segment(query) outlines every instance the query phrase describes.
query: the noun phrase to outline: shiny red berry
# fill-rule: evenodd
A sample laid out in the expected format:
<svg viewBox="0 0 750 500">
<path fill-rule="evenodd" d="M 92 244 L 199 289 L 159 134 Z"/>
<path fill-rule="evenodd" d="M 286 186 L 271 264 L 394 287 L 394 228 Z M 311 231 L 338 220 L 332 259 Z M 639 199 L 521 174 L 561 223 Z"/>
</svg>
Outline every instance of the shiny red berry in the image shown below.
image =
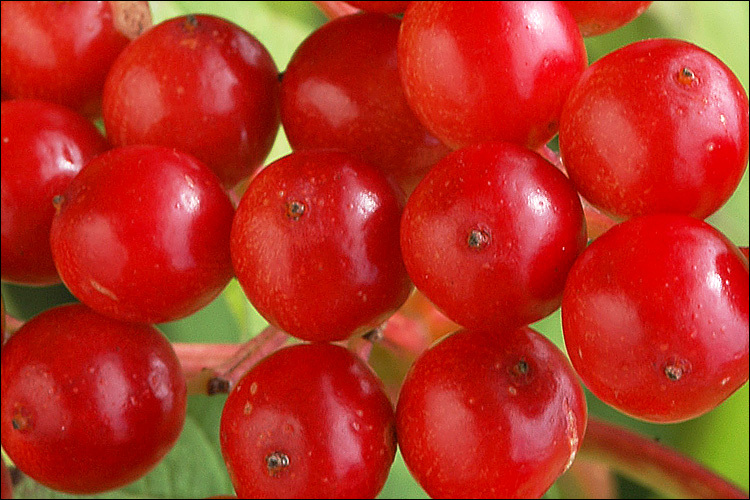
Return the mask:
<svg viewBox="0 0 750 500">
<path fill-rule="evenodd" d="M 156 144 L 176 148 L 193 155 L 213 169 L 226 187 L 232 187 L 259 167 L 270 151 L 279 128 L 278 103 L 278 70 L 267 49 L 255 38 L 237 25 L 223 19 L 206 15 L 189 15 L 168 20 L 152 28 L 128 46 L 113 64 L 104 88 L 103 115 L 108 139 L 115 145 Z"/>
<path fill-rule="evenodd" d="M 508 141 L 535 149 L 546 143 L 557 133 L 560 114 L 568 94 L 587 65 L 586 52 L 582 37 L 571 14 L 561 2 L 511 2 L 497 1 L 465 2 L 435 1 L 431 2 L 411 2 L 404 15 L 398 42 L 398 65 L 407 100 L 418 117 L 430 131 L 447 145 L 455 149 L 485 141 Z"/>
<path fill-rule="evenodd" d="M 654 39 L 636 42 L 611 53 L 591 65 L 571 92 L 562 114 L 559 141 L 561 154 L 569 176 L 581 194 L 595 206 L 619 218 L 656 213 L 681 213 L 704 219 L 727 201 L 739 183 L 748 163 L 748 97 L 740 82 L 728 67 L 710 53 L 683 40 Z"/>
<path fill-rule="evenodd" d="M 222 415 L 220 436 L 223 455 L 237 494 L 242 498 L 373 498 L 380 492 L 387 477 L 396 451 L 394 412 L 380 381 L 370 368 L 345 348 L 330 344 L 318 343 L 297 345 L 280 350 L 260 362 L 240 381 L 227 400 Z"/>
<path fill-rule="evenodd" d="M 11 100 L 2 102 L 2 140 L 0 144 L 2 163 L 1 201 L 2 209 L 1 267 L 3 280 L 19 284 L 39 286 L 59 283 L 60 279 L 53 260 L 49 242 L 50 229 L 54 213 L 53 198 L 63 192 L 73 178 L 87 162 L 110 147 L 92 123 L 69 109 L 57 104 L 36 100 Z"/>
<path fill-rule="evenodd" d="M 268 321 L 292 335 L 305 340 L 341 340 L 355 334 L 361 334 L 380 325 L 406 301 L 412 287 L 399 251 L 399 225 L 403 204 L 403 194 L 380 171 L 352 154 L 334 151 L 311 150 L 295 152 L 269 165 L 251 182 L 240 203 L 232 225 L 231 254 L 236 276 L 249 300 Z"/>
<path fill-rule="evenodd" d="M 397 407 L 397 431 L 400 450 L 411 473 L 432 498 L 536 498 L 544 494 L 557 478 L 570 467 L 582 442 L 587 422 L 587 411 L 584 393 L 565 355 L 547 339 L 532 329 L 526 327 L 516 330 L 460 331 L 449 336 L 423 353 L 410 368 L 400 392 Z"/>
<path fill-rule="evenodd" d="M 168 340 L 152 326 L 124 323 L 99 315 L 82 304 L 56 307 L 36 316 L 17 331 L 2 350 L 2 408 L 0 415 L 3 448 L 19 469 L 35 480 L 55 490 L 79 494 L 88 494 L 116 488 L 136 480 L 153 468 L 173 446 L 182 429 L 186 408 L 186 387 L 179 362 Z"/>
<path fill-rule="evenodd" d="M 229 238 L 234 210 L 216 175 L 194 157 L 173 149 L 157 146 L 128 146 L 113 149 L 91 161 L 75 178 L 57 201 L 57 212 L 53 220 L 50 240 L 55 263 L 65 285 L 80 300 L 101 313 L 121 320 L 148 323 L 172 321 L 192 314 L 216 298 L 232 277 Z"/>
<path fill-rule="evenodd" d="M 148 2 L 86 2 L 34 1 L 28 2 L 4 1 L 1 8 L 2 42 L 1 61 L 3 94 L 15 98 L 35 98 L 64 105 L 86 115 L 97 116 L 101 113 L 102 92 L 107 74 L 117 56 L 130 42 L 151 25 L 151 17 Z"/>
<path fill-rule="evenodd" d="M 748 380 L 748 264 L 738 249 L 721 234 L 706 223 L 688 216 L 659 214 L 634 218 L 614 227 L 594 241 L 581 255 L 571 270 L 565 288 L 562 305 L 562 324 L 566 347 L 573 365 L 587 387 L 604 402 L 633 417 L 656 422 L 678 422 L 696 417 L 714 408 Z"/>
<path fill-rule="evenodd" d="M 516 328 L 541 319 L 559 307 L 567 272 L 586 244 L 586 226 L 579 198 L 572 185 L 560 171 L 536 153 L 517 145 L 506 143 L 486 143 L 465 148 L 450 154 L 435 165 L 408 200 L 401 223 L 401 249 L 408 273 L 417 288 L 421 291 L 452 320 L 468 328 Z"/>
<path fill-rule="evenodd" d="M 613 31 L 630 22 L 645 12 L 652 2 L 648 1 L 565 1 L 564 5 L 569 9 L 584 37 L 596 36 Z"/>
<path fill-rule="evenodd" d="M 397 42 L 400 24 L 399 19 L 381 14 L 362 14 L 342 17 L 325 24 L 306 39 L 296 50 L 284 73 L 281 87 L 280 110 L 285 133 L 294 149 L 336 148 L 354 153 L 393 176 L 408 194 L 433 164 L 450 150 L 424 128 L 407 104 L 399 77 L 397 63 Z"/>
</svg>

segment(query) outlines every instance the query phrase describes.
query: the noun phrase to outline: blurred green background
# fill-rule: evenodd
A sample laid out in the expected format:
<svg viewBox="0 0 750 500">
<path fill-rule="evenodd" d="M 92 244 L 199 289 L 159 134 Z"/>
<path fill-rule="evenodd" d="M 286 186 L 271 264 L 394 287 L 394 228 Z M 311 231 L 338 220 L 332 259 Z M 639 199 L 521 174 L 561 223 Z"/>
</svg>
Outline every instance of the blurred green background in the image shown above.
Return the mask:
<svg viewBox="0 0 750 500">
<path fill-rule="evenodd" d="M 586 40 L 590 63 L 619 47 L 644 38 L 671 37 L 689 41 L 711 52 L 721 59 L 736 73 L 747 91 L 748 85 L 748 20 L 750 11 L 748 2 L 654 2 L 646 13 L 629 25 L 609 34 Z M 97 496 L 103 498 L 163 498 L 202 497 L 233 493 L 221 456 L 218 441 L 219 418 L 225 396 L 190 396 L 188 418 L 180 441 L 164 462 L 145 478 L 123 489 Z M 676 448 L 747 490 L 748 486 L 748 389 L 746 385 L 710 414 L 685 423 L 670 425 L 647 424 L 622 415 L 589 396 L 590 414 L 626 426 Z M 327 19 L 309 2 L 151 2 L 155 23 L 172 17 L 189 13 L 207 13 L 227 18 L 249 31 L 267 47 L 280 70 L 284 69 L 298 44 Z M 248 339 L 266 324 L 252 309 L 236 282 L 232 281 L 223 294 L 205 309 L 187 319 L 159 326 L 171 340 L 183 342 L 238 342 Z M 49 306 L 73 300 L 63 287 L 27 288 L 3 284 L 2 291 L 9 313 L 26 320 Z M 728 203 L 707 221 L 739 245 L 748 246 L 748 174 L 747 170 L 739 187 Z M 412 479 L 398 455 L 381 498 L 427 497 Z M 30 481 L 24 481 L 16 490 L 16 497 L 67 498 L 71 496 L 52 492 Z M 564 349 L 558 312 L 534 326 Z M 624 497 L 639 497 L 653 494 L 623 480 L 619 493 Z M 267 163 L 290 152 L 282 130 Z M 568 493 L 562 488 L 554 486 L 546 496 L 554 498 Z"/>
</svg>

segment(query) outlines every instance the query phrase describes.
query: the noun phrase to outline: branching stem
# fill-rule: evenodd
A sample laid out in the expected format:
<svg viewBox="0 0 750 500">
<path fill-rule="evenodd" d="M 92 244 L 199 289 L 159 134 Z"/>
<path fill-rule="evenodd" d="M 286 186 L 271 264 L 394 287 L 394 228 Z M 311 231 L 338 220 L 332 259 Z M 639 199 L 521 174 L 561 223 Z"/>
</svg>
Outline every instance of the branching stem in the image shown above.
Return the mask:
<svg viewBox="0 0 750 500">
<path fill-rule="evenodd" d="M 582 446 L 576 459 L 604 465 L 630 479 L 672 498 L 748 498 L 748 494 L 691 459 L 659 443 L 616 425 L 590 417 Z"/>
</svg>

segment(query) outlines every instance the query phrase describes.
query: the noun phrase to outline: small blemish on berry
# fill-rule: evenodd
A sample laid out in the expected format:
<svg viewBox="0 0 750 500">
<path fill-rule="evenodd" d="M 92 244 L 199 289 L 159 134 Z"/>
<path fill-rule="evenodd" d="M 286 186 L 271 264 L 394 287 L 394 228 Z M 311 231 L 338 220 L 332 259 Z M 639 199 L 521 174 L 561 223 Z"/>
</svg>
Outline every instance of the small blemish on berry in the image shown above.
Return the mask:
<svg viewBox="0 0 750 500">
<path fill-rule="evenodd" d="M 270 476 L 276 476 L 287 467 L 288 467 L 290 462 L 289 457 L 285 454 L 281 452 L 276 451 L 266 456 L 265 459 L 268 472 Z"/>
<path fill-rule="evenodd" d="M 467 238 L 467 243 L 469 247 L 475 250 L 481 250 L 485 248 L 489 245 L 490 241 L 490 234 L 480 229 L 472 229 L 469 234 Z"/>
<path fill-rule="evenodd" d="M 698 83 L 698 80 L 695 74 L 691 69 L 687 67 L 683 67 L 682 69 L 678 71 L 677 75 L 677 79 L 678 83 L 688 86 Z"/>
<path fill-rule="evenodd" d="M 185 29 L 191 31 L 198 25 L 198 21 L 195 15 L 190 14 L 185 16 L 185 20 L 184 25 Z"/>
<path fill-rule="evenodd" d="M 11 422 L 13 429 L 23 432 L 31 430 L 32 426 L 32 422 L 30 417 L 26 411 L 22 407 L 16 409 L 13 415 Z"/>
<path fill-rule="evenodd" d="M 52 199 L 52 203 L 56 211 L 59 211 L 61 207 L 65 200 L 64 196 L 62 195 L 55 195 Z"/>
<path fill-rule="evenodd" d="M 681 380 L 686 374 L 690 372 L 692 367 L 689 361 L 684 359 L 673 356 L 668 359 L 664 365 L 663 372 L 669 380 L 675 382 Z"/>
<path fill-rule="evenodd" d="M 513 365 L 508 368 L 508 372 L 514 385 L 519 386 L 525 385 L 529 383 L 532 376 L 531 371 L 531 367 L 525 359 L 521 359 Z"/>
<path fill-rule="evenodd" d="M 286 208 L 286 215 L 290 220 L 297 221 L 305 213 L 306 209 L 305 204 L 299 201 L 294 200 L 287 203 Z"/>
</svg>

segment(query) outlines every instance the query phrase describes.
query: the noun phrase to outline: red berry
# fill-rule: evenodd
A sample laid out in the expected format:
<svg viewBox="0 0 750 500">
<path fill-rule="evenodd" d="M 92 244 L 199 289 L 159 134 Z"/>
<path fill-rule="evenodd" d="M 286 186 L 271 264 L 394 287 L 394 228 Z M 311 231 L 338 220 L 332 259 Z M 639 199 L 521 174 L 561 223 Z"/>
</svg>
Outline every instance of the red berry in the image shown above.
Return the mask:
<svg viewBox="0 0 750 500">
<path fill-rule="evenodd" d="M 364 11 L 391 14 L 403 13 L 410 2 L 408 1 L 347 1 L 347 3 Z"/>
<path fill-rule="evenodd" d="M 437 163 L 409 198 L 401 222 L 401 247 L 405 265 L 414 284 L 421 291 L 452 320 L 468 328 L 516 328 L 543 318 L 559 307 L 567 273 L 586 243 L 586 227 L 580 200 L 572 185 L 561 172 L 537 154 L 522 147 L 506 143 L 485 143 L 456 151 Z"/>
<path fill-rule="evenodd" d="M 724 204 L 738 185 L 748 162 L 748 97 L 736 76 L 720 60 L 697 46 L 680 40 L 656 39 L 637 42 L 609 54 L 591 65 L 571 93 L 562 114 L 559 144 L 567 172 L 581 194 L 594 205 L 618 217 L 624 218 L 653 213 L 681 213 L 704 219 Z"/>
<path fill-rule="evenodd" d="M 613 31 L 627 24 L 642 14 L 650 5 L 652 1 L 565 1 L 564 4 L 569 10 L 575 19 L 583 36 L 587 37 L 599 35 Z"/>
<path fill-rule="evenodd" d="M 588 388 L 606 403 L 631 416 L 655 422 L 677 422 L 696 417 L 712 409 L 748 380 L 748 264 L 736 247 L 710 225 L 691 217 L 676 215 L 654 215 L 634 218 L 614 227 L 594 241 L 583 253 L 570 271 L 562 302 L 562 323 L 566 346 L 573 365 Z"/>
<path fill-rule="evenodd" d="M 108 76 L 104 91 L 103 114 L 108 138 L 114 145 L 155 144 L 176 148 L 192 154 L 205 163 L 218 175 L 226 187 L 232 187 L 260 166 L 272 147 L 279 125 L 277 105 L 278 91 L 278 71 L 268 51 L 258 40 L 237 25 L 223 19 L 206 15 L 189 15 L 168 20 L 154 27 L 129 45 L 115 62 Z"/>
<path fill-rule="evenodd" d="M 411 473 L 432 498 L 536 498 L 541 496 L 572 463 L 583 439 L 587 420 L 585 397 L 574 372 L 563 353 L 544 337 L 531 329 L 525 327 L 515 331 L 460 331 L 444 339 L 421 355 L 409 370 L 401 390 L 397 406 L 397 431 L 401 453 Z"/>
<path fill-rule="evenodd" d="M 98 115 L 101 111 L 102 91 L 107 74 L 114 60 L 130 41 L 151 25 L 151 18 L 148 2 L 26 2 L 4 1 L 1 8 L 2 26 L 2 92 L 14 98 L 36 98 L 61 104 L 88 115 Z"/>
<path fill-rule="evenodd" d="M 49 285 L 61 282 L 55 267 L 49 243 L 49 233 L 55 211 L 52 201 L 54 196 L 63 192 L 71 180 L 89 160 L 108 149 L 108 143 L 90 122 L 69 109 L 56 104 L 35 100 L 13 100 L 2 102 L 2 140 L 0 147 L 2 157 L 2 217 L 2 280 L 27 285 Z"/>
<path fill-rule="evenodd" d="M 399 250 L 399 224 L 404 197 L 382 172 L 348 153 L 310 150 L 295 152 L 269 165 L 251 182 L 240 203 L 232 226 L 231 251 L 236 276 L 251 303 L 271 323 L 292 335 L 305 340 L 342 340 L 354 334 L 361 334 L 380 325 L 406 301 L 411 287 Z"/>
<path fill-rule="evenodd" d="M 2 350 L 2 410 L 0 416 L 3 449 L 21 470 L 35 480 L 55 490 L 78 494 L 93 493 L 119 487 L 136 480 L 155 466 L 171 448 L 180 435 L 186 412 L 186 387 L 179 362 L 170 344 L 162 334 L 151 326 L 124 323 L 104 317 L 79 304 L 56 307 L 36 316 L 16 332 Z"/>
<path fill-rule="evenodd" d="M 77 298 L 102 314 L 128 321 L 155 323 L 176 320 L 192 314 L 213 300 L 224 288 L 232 276 L 229 238 L 234 210 L 217 177 L 203 164 L 191 156 L 173 149 L 156 146 L 129 146 L 114 149 L 95 158 L 79 173 L 59 200 L 51 231 L 52 252 L 62 280 Z"/>
<path fill-rule="evenodd" d="M 408 103 L 428 129 L 447 145 L 455 149 L 485 141 L 509 141 L 535 149 L 549 141 L 557 132 L 559 119 L 565 99 L 588 63 L 583 40 L 572 16 L 560 2 L 500 2 L 412 2 L 405 13 L 398 42 L 398 64 Z"/>
<path fill-rule="evenodd" d="M 284 73 L 281 89 L 280 111 L 285 133 L 294 149 L 336 148 L 354 153 L 393 176 L 406 192 L 410 192 L 433 164 L 450 150 L 430 134 L 418 120 L 407 104 L 398 74 L 396 47 L 400 24 L 399 19 L 381 14 L 363 14 L 342 17 L 325 24 L 311 35 L 298 47 Z"/>
<path fill-rule="evenodd" d="M 345 348 L 325 343 L 297 345 L 280 350 L 260 362 L 240 381 L 227 400 L 222 416 L 220 436 L 223 455 L 238 496 L 242 498 L 375 498 L 385 482 L 396 451 L 395 421 L 392 405 L 383 391 L 382 384 L 370 368 Z"/>
</svg>

